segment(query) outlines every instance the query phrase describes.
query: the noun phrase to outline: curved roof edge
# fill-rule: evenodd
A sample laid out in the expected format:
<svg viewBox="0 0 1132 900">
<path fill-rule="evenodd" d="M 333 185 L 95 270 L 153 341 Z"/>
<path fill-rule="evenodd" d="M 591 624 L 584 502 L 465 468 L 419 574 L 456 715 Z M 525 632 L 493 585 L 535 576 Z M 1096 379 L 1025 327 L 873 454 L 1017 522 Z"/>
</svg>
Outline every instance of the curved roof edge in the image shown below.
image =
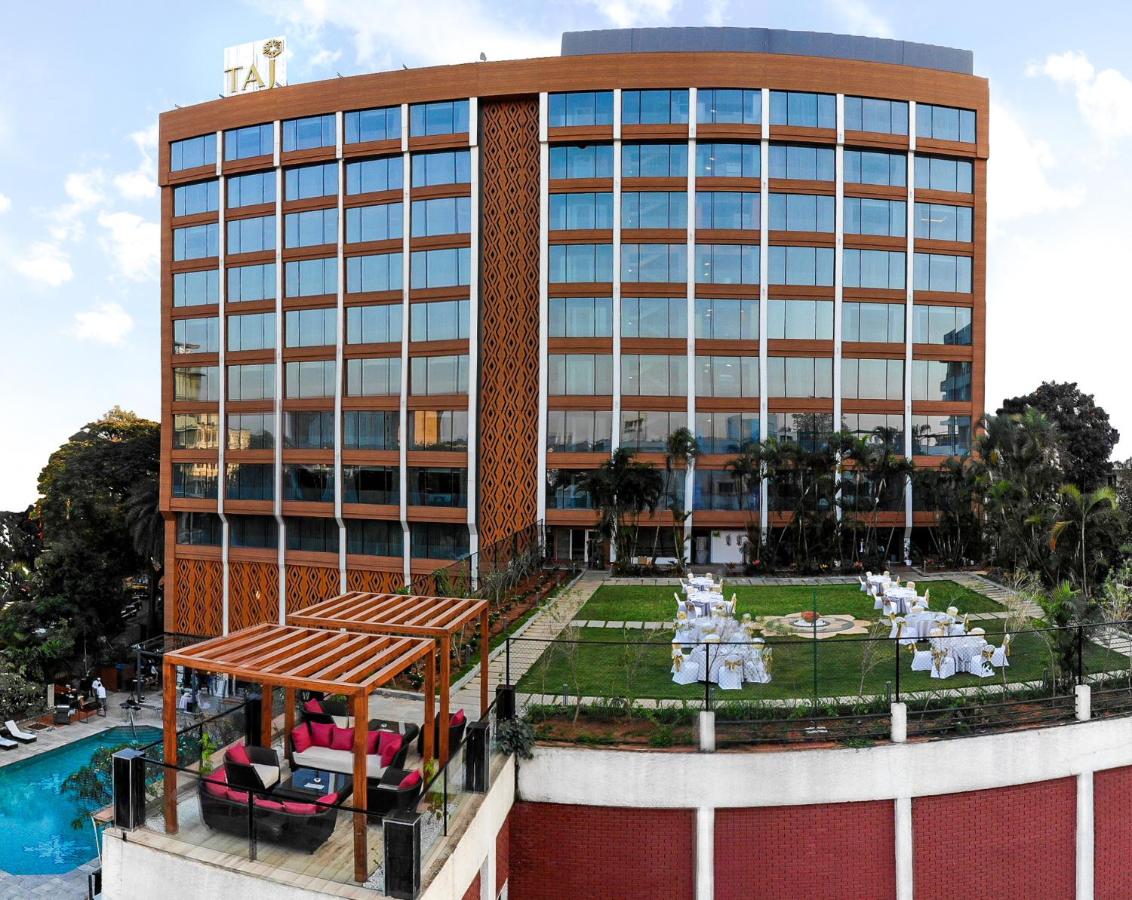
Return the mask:
<svg viewBox="0 0 1132 900">
<path fill-rule="evenodd" d="M 973 51 L 898 40 L 826 33 L 747 27 L 665 27 L 598 30 L 562 33 L 561 55 L 568 56 L 614 53 L 666 52 L 734 52 L 767 53 L 853 60 L 910 66 L 969 75 L 973 74 Z"/>
</svg>

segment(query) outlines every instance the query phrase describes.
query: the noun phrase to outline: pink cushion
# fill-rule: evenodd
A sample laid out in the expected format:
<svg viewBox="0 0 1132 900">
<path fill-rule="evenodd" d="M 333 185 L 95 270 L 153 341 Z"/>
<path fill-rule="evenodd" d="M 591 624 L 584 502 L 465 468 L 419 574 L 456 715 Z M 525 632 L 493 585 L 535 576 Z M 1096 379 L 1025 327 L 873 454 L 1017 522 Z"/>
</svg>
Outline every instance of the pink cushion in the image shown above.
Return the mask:
<svg viewBox="0 0 1132 900">
<path fill-rule="evenodd" d="M 292 738 L 295 752 L 302 752 L 310 748 L 313 742 L 311 731 L 307 723 L 303 723 L 297 727 L 292 732 Z"/>
<path fill-rule="evenodd" d="M 204 780 L 206 792 L 212 796 L 223 797 L 227 796 L 226 773 L 222 768 L 207 776 Z"/>
<path fill-rule="evenodd" d="M 305 711 L 318 714 L 325 714 L 325 711 L 321 703 L 318 699 L 310 699 L 305 704 Z"/>
<path fill-rule="evenodd" d="M 254 806 L 261 808 L 276 811 L 283 811 L 285 807 L 284 803 L 277 801 L 262 798 L 257 796 L 254 800 Z"/>
<path fill-rule="evenodd" d="M 317 806 L 312 803 L 299 803 L 284 801 L 282 807 L 285 812 L 300 815 L 313 815 L 318 812 Z"/>
<path fill-rule="evenodd" d="M 367 755 L 375 755 L 378 751 L 379 737 L 382 732 L 376 731 L 367 731 L 366 750 Z"/>
<path fill-rule="evenodd" d="M 382 732 L 379 741 L 380 764 L 384 767 L 390 766 L 394 757 L 400 750 L 403 742 L 402 735 L 389 732 Z"/>
<path fill-rule="evenodd" d="M 465 712 L 461 709 L 451 716 L 450 720 L 451 726 L 458 726 L 465 723 Z"/>
<path fill-rule="evenodd" d="M 340 750 L 348 750 L 352 749 L 354 740 L 354 729 L 350 728 L 341 728 L 334 725 L 330 745 L 331 749 Z"/>
<path fill-rule="evenodd" d="M 337 792 L 333 792 L 317 799 L 317 804 L 332 805 L 339 801 L 339 796 Z"/>
<path fill-rule="evenodd" d="M 251 765 L 251 761 L 243 744 L 236 744 L 227 751 L 226 758 L 234 763 L 246 765 Z"/>
<path fill-rule="evenodd" d="M 333 729 L 336 727 L 330 723 L 326 723 L 310 722 L 309 725 L 314 745 L 320 747 L 330 747 L 332 739 Z"/>
<path fill-rule="evenodd" d="M 412 771 L 402 779 L 398 786 L 400 789 L 411 788 L 421 783 L 422 779 L 421 775 L 419 771 Z"/>
<path fill-rule="evenodd" d="M 232 801 L 246 804 L 248 800 L 248 793 L 245 791 L 236 791 L 228 788 L 227 793 L 227 799 Z"/>
</svg>

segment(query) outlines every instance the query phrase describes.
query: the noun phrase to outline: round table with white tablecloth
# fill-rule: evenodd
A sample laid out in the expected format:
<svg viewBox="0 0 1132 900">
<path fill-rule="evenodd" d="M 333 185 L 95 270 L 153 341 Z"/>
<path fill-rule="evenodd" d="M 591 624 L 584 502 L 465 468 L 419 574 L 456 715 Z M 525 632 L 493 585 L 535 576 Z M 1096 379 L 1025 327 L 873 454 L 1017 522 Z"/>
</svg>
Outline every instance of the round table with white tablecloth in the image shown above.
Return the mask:
<svg viewBox="0 0 1132 900">
<path fill-rule="evenodd" d="M 884 599 L 890 601 L 892 605 L 892 611 L 899 615 L 906 615 L 910 606 L 917 598 L 917 594 L 914 588 L 899 587 L 891 584 L 884 589 Z"/>
</svg>

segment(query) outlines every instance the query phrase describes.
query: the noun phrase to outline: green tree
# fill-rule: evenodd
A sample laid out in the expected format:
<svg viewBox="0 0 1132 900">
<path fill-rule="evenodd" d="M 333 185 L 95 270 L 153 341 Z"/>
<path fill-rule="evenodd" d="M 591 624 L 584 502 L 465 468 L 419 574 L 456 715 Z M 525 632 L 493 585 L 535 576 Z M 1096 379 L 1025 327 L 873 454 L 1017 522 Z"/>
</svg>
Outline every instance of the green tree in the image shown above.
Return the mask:
<svg viewBox="0 0 1132 900">
<path fill-rule="evenodd" d="M 684 527 L 689 514 L 687 507 L 687 497 L 682 503 L 677 499 L 676 478 L 691 469 L 700 453 L 699 447 L 695 437 L 687 427 L 681 427 L 672 432 L 666 439 L 664 484 L 663 494 L 669 504 L 668 508 L 672 519 L 672 532 L 677 561 L 678 570 L 682 573 L 685 567 L 685 554 Z M 654 542 L 653 556 L 656 557 L 656 543 Z M 660 528 L 656 533 L 658 541 Z"/>
<path fill-rule="evenodd" d="M 726 463 L 726 468 L 735 477 L 742 506 L 747 515 L 746 532 L 746 541 L 743 550 L 748 566 L 755 564 L 762 542 L 759 498 L 764 470 L 764 457 L 766 446 L 756 441 L 746 440 L 740 444 L 738 455 Z"/>
<path fill-rule="evenodd" d="M 1117 492 L 1111 487 L 1103 487 L 1085 494 L 1074 484 L 1063 484 L 1059 490 L 1063 501 L 1063 517 L 1053 523 L 1050 534 L 1050 549 L 1056 551 L 1063 536 L 1075 537 L 1073 554 L 1080 577 L 1080 590 L 1085 599 L 1089 599 L 1089 575 L 1105 564 L 1104 560 L 1089 552 L 1088 536 L 1090 528 L 1101 529 L 1111 520 L 1110 514 L 1118 508 Z"/>
<path fill-rule="evenodd" d="M 662 477 L 653 464 L 635 461 L 633 451 L 623 447 L 618 449 L 598 468 L 588 472 L 579 485 L 588 495 L 600 514 L 598 530 L 602 537 L 612 542 L 616 556 L 615 569 L 622 570 L 628 566 L 636 548 L 639 517 L 644 511 L 653 512 L 658 506 L 663 486 Z"/>
<path fill-rule="evenodd" d="M 146 631 L 147 637 L 159 631 L 157 612 L 158 585 L 162 570 L 164 555 L 164 521 L 159 508 L 159 489 L 157 472 L 153 471 L 137 482 L 127 498 L 125 510 L 126 520 L 134 550 L 138 557 L 146 562 L 147 576 L 147 608 Z"/>
</svg>

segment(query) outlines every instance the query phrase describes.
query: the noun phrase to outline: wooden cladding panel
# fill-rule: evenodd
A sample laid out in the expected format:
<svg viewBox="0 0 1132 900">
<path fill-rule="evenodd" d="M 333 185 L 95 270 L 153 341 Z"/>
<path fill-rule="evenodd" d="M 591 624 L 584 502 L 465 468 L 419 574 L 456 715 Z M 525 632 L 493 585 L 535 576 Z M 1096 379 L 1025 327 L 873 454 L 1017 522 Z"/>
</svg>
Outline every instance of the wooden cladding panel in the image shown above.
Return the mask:
<svg viewBox="0 0 1132 900">
<path fill-rule="evenodd" d="M 335 568 L 288 564 L 286 568 L 286 606 L 289 613 L 339 595 L 342 591 L 339 570 Z"/>
<path fill-rule="evenodd" d="M 538 100 L 532 96 L 480 103 L 481 197 L 480 395 L 478 440 L 479 528 L 481 546 L 489 545 L 536 520 L 539 481 L 537 465 L 539 350 L 539 167 Z"/>
<path fill-rule="evenodd" d="M 223 570 L 221 561 L 191 558 L 176 558 L 174 572 L 176 601 L 172 608 L 171 630 L 177 633 L 205 636 L 220 635 L 222 630 L 222 592 Z"/>
<path fill-rule="evenodd" d="M 236 631 L 255 624 L 279 624 L 279 591 L 278 568 L 277 563 L 233 561 L 229 565 L 229 631 Z"/>
<path fill-rule="evenodd" d="M 405 580 L 402 572 L 348 569 L 346 590 L 350 592 L 393 593 L 402 588 Z"/>
</svg>

